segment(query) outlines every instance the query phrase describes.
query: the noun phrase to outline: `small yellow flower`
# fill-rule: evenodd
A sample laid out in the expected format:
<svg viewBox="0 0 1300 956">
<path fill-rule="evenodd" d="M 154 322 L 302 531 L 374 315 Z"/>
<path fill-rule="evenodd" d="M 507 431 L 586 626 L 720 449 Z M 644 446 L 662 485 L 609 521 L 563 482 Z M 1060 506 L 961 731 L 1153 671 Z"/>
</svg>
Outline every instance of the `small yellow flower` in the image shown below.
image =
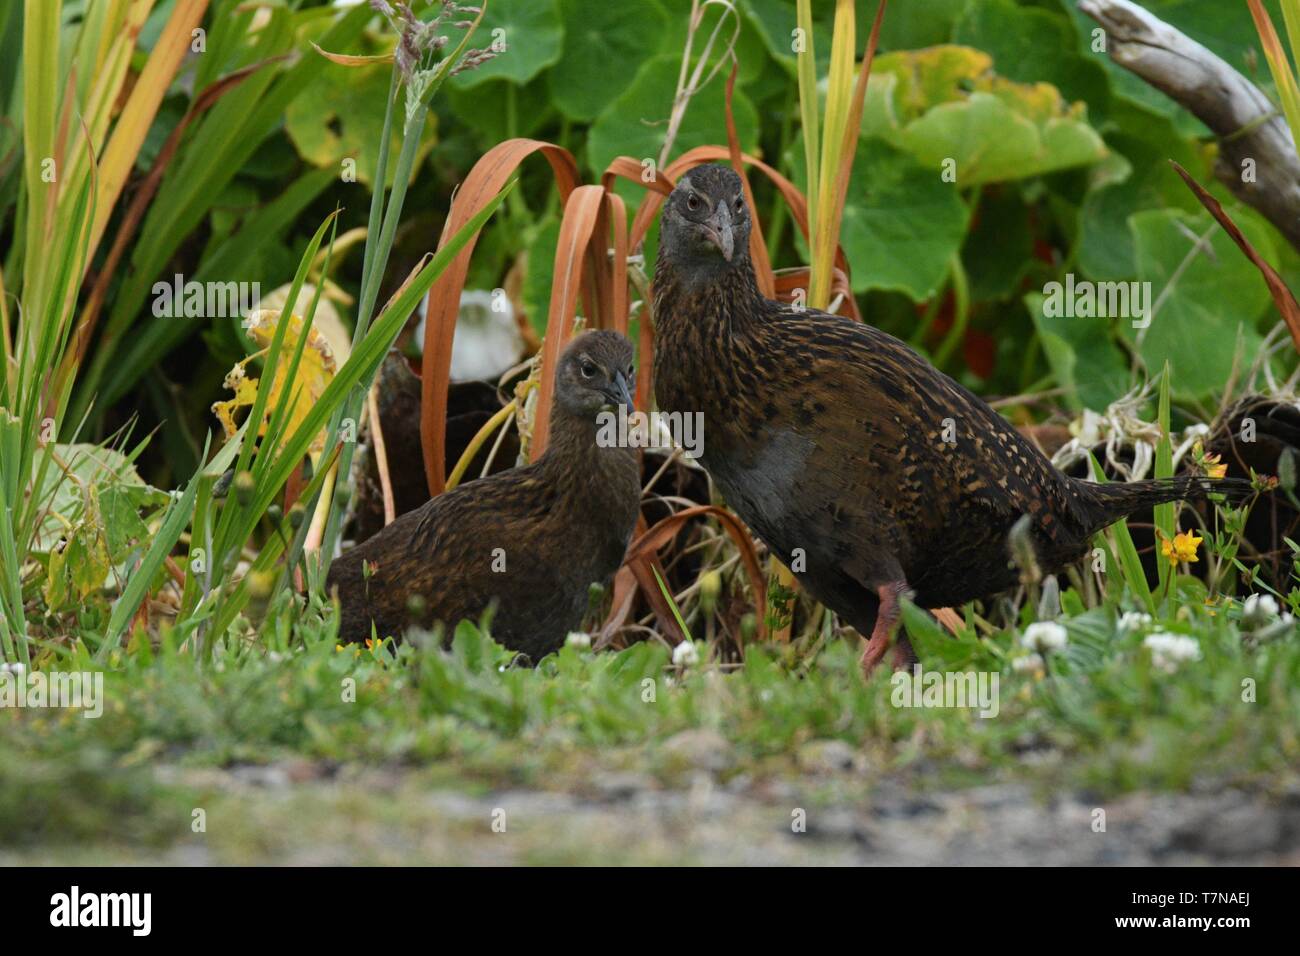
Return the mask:
<svg viewBox="0 0 1300 956">
<path fill-rule="evenodd" d="M 1199 465 L 1208 477 L 1215 479 L 1220 479 L 1226 476 L 1227 470 L 1227 464 L 1221 462 L 1221 455 L 1206 453 L 1199 439 L 1194 445 L 1192 451 L 1193 460 Z"/>
<path fill-rule="evenodd" d="M 1172 540 L 1162 539 L 1162 554 L 1167 558 L 1172 566 L 1176 566 L 1181 562 L 1193 563 L 1198 561 L 1197 549 L 1204 539 L 1190 531 L 1178 533 Z"/>
</svg>

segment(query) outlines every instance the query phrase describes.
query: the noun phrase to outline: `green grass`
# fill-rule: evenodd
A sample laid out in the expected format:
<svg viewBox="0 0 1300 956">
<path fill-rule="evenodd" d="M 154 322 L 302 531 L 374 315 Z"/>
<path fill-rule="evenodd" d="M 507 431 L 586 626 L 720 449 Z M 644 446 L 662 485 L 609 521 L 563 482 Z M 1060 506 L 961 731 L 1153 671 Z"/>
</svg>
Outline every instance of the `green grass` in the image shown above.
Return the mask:
<svg viewBox="0 0 1300 956">
<path fill-rule="evenodd" d="M 446 650 L 428 640 L 337 649 L 327 609 L 299 624 L 292 648 L 274 633 L 239 655 L 228 651 L 206 669 L 165 641 L 157 651 L 118 652 L 106 673 L 104 716 L 89 720 L 72 711 L 8 711 L 0 721 L 0 843 L 20 851 L 92 844 L 133 855 L 191 841 L 191 811 L 230 799 L 215 770 L 261 765 L 323 767 L 360 785 L 393 773 L 421 781 L 403 799 L 441 787 L 468 793 L 528 789 L 577 792 L 598 772 L 634 772 L 665 788 L 685 787 L 697 770 L 688 752 L 663 744 L 685 731 L 708 731 L 724 740 L 728 756 L 716 775 L 723 786 L 742 776 L 745 787 L 806 778 L 801 757 L 815 741 L 844 740 L 873 768 L 865 785 L 888 777 L 924 790 L 1018 780 L 1045 794 L 1067 791 L 1105 798 L 1133 790 L 1235 785 L 1268 792 L 1300 760 L 1300 644 L 1293 635 L 1247 651 L 1232 612 L 1183 608 L 1165 627 L 1198 637 L 1202 657 L 1168 674 L 1154 666 L 1139 634 L 1119 632 L 1112 611 L 1101 607 L 1067 619 L 1070 642 L 1039 674 L 1015 673 L 1007 662 L 1016 652 L 1011 634 L 950 639 L 933 654 L 932 635 L 917 636 L 926 667 L 999 671 L 1000 712 L 987 720 L 968 710 L 894 707 L 890 673 L 881 669 L 864 686 L 854 645 L 837 639 L 811 658 L 755 645 L 739 669 L 705 663 L 682 672 L 671 667 L 667 648 L 647 642 L 614 654 L 567 647 L 532 669 L 513 667 L 511 654 L 466 622 Z M 389 795 L 375 801 L 339 799 L 315 809 L 312 825 L 332 834 L 400 812 Z M 245 819 L 241 838 L 257 842 L 268 835 Z M 282 801 L 261 798 L 249 804 L 274 816 Z M 1255 681 L 1255 702 L 1242 700 L 1245 679 Z"/>
</svg>

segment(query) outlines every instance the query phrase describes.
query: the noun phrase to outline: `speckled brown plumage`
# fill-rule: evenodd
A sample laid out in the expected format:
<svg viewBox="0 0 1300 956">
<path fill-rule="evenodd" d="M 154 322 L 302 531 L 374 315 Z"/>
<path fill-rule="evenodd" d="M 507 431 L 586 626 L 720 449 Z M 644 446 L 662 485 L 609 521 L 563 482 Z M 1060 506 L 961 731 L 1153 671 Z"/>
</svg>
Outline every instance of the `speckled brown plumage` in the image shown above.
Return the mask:
<svg viewBox="0 0 1300 956">
<path fill-rule="evenodd" d="M 664 208 L 654 286 L 656 350 L 653 381 L 661 410 L 704 412 L 703 463 L 730 505 L 796 575 L 807 590 L 871 638 L 866 665 L 880 659 L 897 616 L 897 595 L 907 589 L 924 608 L 959 605 L 1007 589 L 1018 580 L 1008 556 L 1007 533 L 1022 515 L 1029 515 L 1040 566 L 1052 572 L 1085 555 L 1094 532 L 1121 518 L 1164 501 L 1203 496 L 1208 482 L 1197 478 L 1103 486 L 1066 477 L 985 402 L 923 360 L 903 343 L 869 325 L 811 309 L 800 311 L 760 296 L 748 255 L 749 217 L 737 175 L 723 166 L 702 166 L 682 178 Z M 1241 484 L 1217 482 L 1214 489 L 1242 494 Z"/>
<path fill-rule="evenodd" d="M 600 331 L 579 336 L 565 351 L 559 361 L 548 448 L 537 462 L 461 485 L 401 516 L 381 532 L 339 557 L 331 566 L 327 587 L 337 590 L 341 606 L 340 638 L 352 642 L 370 637 L 372 620 L 379 636 L 398 635 L 410 624 L 455 623 L 467 618 L 476 620 L 493 601 L 498 605 L 491 627 L 494 638 L 535 661 L 561 646 L 568 632 L 582 624 L 591 582 L 607 582 L 621 563 L 637 518 L 640 491 L 638 463 L 634 449 L 597 446 L 597 413 L 631 402 L 628 383 L 633 381 L 631 343 L 618 333 Z M 428 609 L 422 621 L 411 621 L 411 596 L 422 597 Z"/>
</svg>

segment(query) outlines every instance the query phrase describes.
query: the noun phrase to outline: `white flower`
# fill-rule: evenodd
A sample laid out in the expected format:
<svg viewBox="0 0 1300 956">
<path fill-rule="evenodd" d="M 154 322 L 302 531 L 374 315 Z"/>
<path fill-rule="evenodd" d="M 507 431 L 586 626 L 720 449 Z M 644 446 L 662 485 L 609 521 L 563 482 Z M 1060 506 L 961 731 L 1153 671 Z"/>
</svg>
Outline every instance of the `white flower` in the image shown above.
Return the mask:
<svg viewBox="0 0 1300 956">
<path fill-rule="evenodd" d="M 1245 599 L 1242 610 L 1242 618 L 1262 623 L 1277 617 L 1280 609 L 1277 602 L 1270 594 L 1252 594 Z"/>
<path fill-rule="evenodd" d="M 568 633 L 565 642 L 565 646 L 583 650 L 590 649 L 592 643 L 591 639 L 591 635 L 587 633 L 574 631 Z"/>
<path fill-rule="evenodd" d="M 1118 625 L 1120 631 L 1126 633 L 1136 632 L 1142 630 L 1153 622 L 1150 614 L 1130 611 L 1122 614 L 1119 620 Z"/>
<path fill-rule="evenodd" d="M 1199 660 L 1201 656 L 1199 644 L 1194 638 L 1165 632 L 1159 632 L 1147 636 L 1142 643 L 1151 651 L 1153 662 L 1157 668 L 1172 673 L 1181 662 Z"/>
<path fill-rule="evenodd" d="M 694 641 L 687 639 L 674 647 L 672 657 L 672 664 L 679 666 L 690 666 L 699 663 L 699 652 Z"/>
<path fill-rule="evenodd" d="M 1041 652 L 1061 651 L 1068 642 L 1068 633 L 1062 625 L 1052 622 L 1035 622 L 1026 628 L 1020 639 L 1022 645 L 1034 651 Z"/>
<path fill-rule="evenodd" d="M 1043 669 L 1044 665 L 1043 657 L 1036 653 L 1031 654 L 1013 659 L 1012 664 L 1013 671 L 1018 672 L 1033 672 Z"/>
</svg>

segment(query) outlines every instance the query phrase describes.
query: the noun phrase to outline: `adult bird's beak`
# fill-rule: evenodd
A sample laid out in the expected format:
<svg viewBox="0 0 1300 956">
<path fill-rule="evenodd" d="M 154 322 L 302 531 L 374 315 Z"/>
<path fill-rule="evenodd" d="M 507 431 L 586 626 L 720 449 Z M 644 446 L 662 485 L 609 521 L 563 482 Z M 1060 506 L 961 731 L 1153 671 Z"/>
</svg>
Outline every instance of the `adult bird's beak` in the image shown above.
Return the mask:
<svg viewBox="0 0 1300 956">
<path fill-rule="evenodd" d="M 621 404 L 626 406 L 629 412 L 634 408 L 634 399 L 627 379 L 622 371 L 616 371 L 612 382 L 603 390 L 604 395 L 616 406 Z"/>
<path fill-rule="evenodd" d="M 704 225 L 705 236 L 719 249 L 726 261 L 731 261 L 734 251 L 734 239 L 730 213 L 725 202 L 720 202 L 711 217 Z"/>
</svg>

